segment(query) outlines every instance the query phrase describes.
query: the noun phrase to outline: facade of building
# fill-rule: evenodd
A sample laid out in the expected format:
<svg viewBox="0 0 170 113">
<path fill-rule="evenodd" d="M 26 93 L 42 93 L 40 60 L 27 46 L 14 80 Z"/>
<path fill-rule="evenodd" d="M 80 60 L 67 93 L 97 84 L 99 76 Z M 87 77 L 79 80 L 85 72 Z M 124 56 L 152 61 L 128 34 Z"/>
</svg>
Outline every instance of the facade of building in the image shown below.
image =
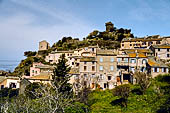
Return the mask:
<svg viewBox="0 0 170 113">
<path fill-rule="evenodd" d="M 0 89 L 6 88 L 10 88 L 15 89 L 20 88 L 19 85 L 20 87 L 19 83 L 20 85 L 19 81 L 20 81 L 19 77 L 9 76 L 8 77 L 4 77 L 4 78 L 5 79 L 1 80 L 0 85 Z"/>
<path fill-rule="evenodd" d="M 150 74 L 152 78 L 153 78 L 161 74 L 168 74 L 169 72 L 168 66 L 164 63 L 159 60 L 156 61 L 156 59 L 152 57 L 153 58 L 149 58 L 148 60 L 147 69 L 148 67 L 147 71 L 148 69 L 148 74 Z"/>
<path fill-rule="evenodd" d="M 139 51 L 141 50 L 136 50 L 134 51 L 129 52 L 125 51 L 120 53 L 122 54 L 118 54 L 117 57 L 117 67 L 119 71 L 120 69 L 120 80 L 122 84 L 125 83 L 133 83 L 134 81 L 134 79 L 133 74 L 137 71 L 144 72 L 148 71 L 146 70 L 148 59 L 145 53 L 141 52 Z"/>
<path fill-rule="evenodd" d="M 23 77 L 28 78 L 39 75 L 42 73 L 52 74 L 53 72 L 54 67 L 53 66 L 45 65 L 41 63 L 34 62 L 32 67 L 30 67 L 30 76 L 25 76 Z"/>
<path fill-rule="evenodd" d="M 159 59 L 168 60 L 170 59 L 170 45 L 169 44 L 165 44 L 163 45 L 155 45 L 150 47 L 153 51 L 154 52 L 154 56 Z"/>
<path fill-rule="evenodd" d="M 165 42 L 162 40 L 165 39 L 159 36 L 160 35 L 156 35 L 154 36 L 150 36 L 143 38 L 126 38 L 121 41 L 121 49 L 128 49 L 143 48 L 147 48 L 152 45 L 159 45 Z"/>
<path fill-rule="evenodd" d="M 98 49 L 97 52 L 96 59 L 97 63 L 96 67 L 97 65 L 97 70 L 96 74 L 98 77 L 98 85 L 99 85 L 101 89 L 111 89 L 115 87 L 116 85 L 117 87 L 117 78 L 119 74 L 117 70 L 117 60 L 115 52 L 112 50 L 106 50 Z"/>
</svg>

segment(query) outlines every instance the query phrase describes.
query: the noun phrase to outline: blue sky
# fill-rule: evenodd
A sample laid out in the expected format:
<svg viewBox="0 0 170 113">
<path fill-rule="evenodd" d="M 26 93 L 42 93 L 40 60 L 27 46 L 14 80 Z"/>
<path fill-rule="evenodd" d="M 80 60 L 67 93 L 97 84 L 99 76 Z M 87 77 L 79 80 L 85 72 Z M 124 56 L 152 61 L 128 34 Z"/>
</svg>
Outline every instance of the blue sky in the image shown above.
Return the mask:
<svg viewBox="0 0 170 113">
<path fill-rule="evenodd" d="M 55 42 L 60 39 L 64 36 L 68 36 L 77 37 L 81 39 L 89 34 L 88 33 L 96 29 L 101 31 L 105 30 L 104 22 L 112 21 L 117 28 L 122 28 L 120 27 L 131 29 L 135 36 L 142 37 L 142 36 L 159 34 L 162 36 L 170 36 L 170 0 L 0 0 L 0 57 L 1 60 L 7 59 L 14 60 L 20 60 L 24 58 L 23 55 L 24 51 L 33 50 L 38 50 L 38 42 L 42 40 L 47 40 L 51 45 Z"/>
</svg>

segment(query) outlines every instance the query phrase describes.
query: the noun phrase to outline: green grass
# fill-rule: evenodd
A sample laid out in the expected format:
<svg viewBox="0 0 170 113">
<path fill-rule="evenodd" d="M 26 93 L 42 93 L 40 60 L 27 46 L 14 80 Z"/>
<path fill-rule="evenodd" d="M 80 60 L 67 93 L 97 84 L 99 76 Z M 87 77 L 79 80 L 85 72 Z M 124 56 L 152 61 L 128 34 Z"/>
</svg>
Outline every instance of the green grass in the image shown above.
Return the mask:
<svg viewBox="0 0 170 113">
<path fill-rule="evenodd" d="M 116 105 L 112 103 L 117 99 L 120 97 L 114 96 L 113 97 L 112 90 L 98 91 L 94 91 L 89 95 L 89 99 L 88 101 L 90 109 L 92 113 L 122 113 L 120 112 L 127 113 L 157 113 L 155 112 L 162 113 L 169 113 L 170 111 L 170 83 L 169 78 L 170 80 L 170 75 L 160 75 L 159 77 L 155 78 L 152 82 L 151 86 L 146 90 L 145 94 L 141 95 L 137 93 L 139 90 L 139 86 L 137 85 L 131 85 L 131 91 L 130 95 L 128 99 L 128 104 L 127 108 L 124 108 L 119 105 Z"/>
</svg>

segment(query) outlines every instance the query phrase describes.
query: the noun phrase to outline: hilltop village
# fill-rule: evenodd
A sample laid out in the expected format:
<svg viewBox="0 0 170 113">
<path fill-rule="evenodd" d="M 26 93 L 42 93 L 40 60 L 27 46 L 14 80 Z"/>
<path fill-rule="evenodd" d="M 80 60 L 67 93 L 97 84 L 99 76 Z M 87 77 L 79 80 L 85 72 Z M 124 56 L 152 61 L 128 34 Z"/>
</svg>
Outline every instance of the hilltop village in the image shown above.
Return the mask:
<svg viewBox="0 0 170 113">
<path fill-rule="evenodd" d="M 158 35 L 149 36 L 137 38 L 132 35 L 131 30 L 122 28 L 118 29 L 110 22 L 109 22 L 104 25 L 106 25 L 106 31 L 102 32 L 95 30 L 92 32 L 85 38 L 81 42 L 78 38 L 66 37 L 51 46 L 48 42 L 44 40 L 39 43 L 39 48 L 38 52 L 33 52 L 29 51 L 24 53 L 28 58 L 20 63 L 13 73 L 9 74 L 4 74 L 0 73 L 2 75 L 0 81 L 0 88 L 20 88 L 20 93 L 23 93 L 25 87 L 30 84 L 36 82 L 46 84 L 51 84 L 53 72 L 55 66 L 52 64 L 57 64 L 59 59 L 62 54 L 64 54 L 68 64 L 71 68 L 70 72 L 68 73 L 71 77 L 69 81 L 73 86 L 75 92 L 76 91 L 84 87 L 88 87 L 92 90 L 99 89 L 103 90 L 108 89 L 112 89 L 119 85 L 131 83 L 135 85 L 136 81 L 134 74 L 136 71 L 145 73 L 150 74 L 152 78 L 154 78 L 161 74 L 165 74 L 169 73 L 170 47 L 170 37 L 162 37 Z M 27 63 L 30 62 L 30 64 Z"/>
</svg>

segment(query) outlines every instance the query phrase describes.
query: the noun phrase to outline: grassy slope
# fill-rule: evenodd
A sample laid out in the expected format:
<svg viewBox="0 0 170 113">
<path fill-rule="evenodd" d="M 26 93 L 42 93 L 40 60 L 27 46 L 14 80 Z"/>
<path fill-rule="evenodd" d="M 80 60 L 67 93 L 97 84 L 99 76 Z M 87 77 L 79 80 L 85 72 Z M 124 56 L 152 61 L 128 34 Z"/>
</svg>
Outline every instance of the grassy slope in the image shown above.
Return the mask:
<svg viewBox="0 0 170 113">
<path fill-rule="evenodd" d="M 116 113 L 122 112 L 131 113 L 150 113 L 154 112 L 165 113 L 170 109 L 170 101 L 169 103 L 170 95 L 170 75 L 164 75 L 163 77 L 161 76 L 153 80 L 152 84 L 149 89 L 147 89 L 146 93 L 143 95 L 135 94 L 139 91 L 136 91 L 140 88 L 136 85 L 132 85 L 131 88 L 132 91 L 128 99 L 128 107 L 126 108 L 121 108 L 121 106 L 119 105 L 114 105 L 113 103 L 118 97 L 112 95 L 112 90 L 100 91 L 95 91 L 90 94 L 89 99 L 89 105 L 92 113 Z"/>
</svg>

